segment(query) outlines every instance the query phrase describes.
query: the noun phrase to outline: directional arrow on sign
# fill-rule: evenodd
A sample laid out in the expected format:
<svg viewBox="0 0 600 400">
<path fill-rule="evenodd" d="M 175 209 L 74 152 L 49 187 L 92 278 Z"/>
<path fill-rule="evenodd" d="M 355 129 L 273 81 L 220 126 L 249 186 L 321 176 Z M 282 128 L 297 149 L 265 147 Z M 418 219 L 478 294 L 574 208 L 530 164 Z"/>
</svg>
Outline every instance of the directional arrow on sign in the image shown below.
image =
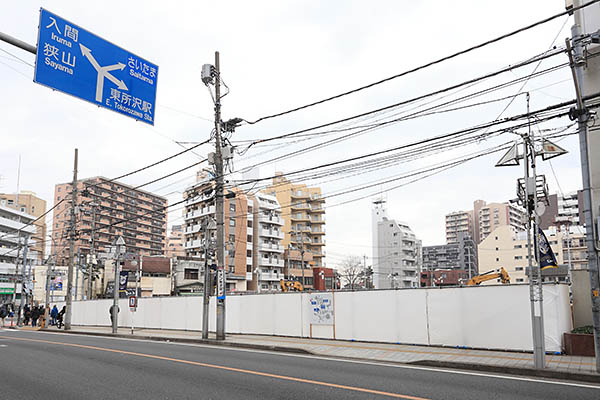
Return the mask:
<svg viewBox="0 0 600 400">
<path fill-rule="evenodd" d="M 128 90 L 128 88 L 125 84 L 123 80 L 120 80 L 114 77 L 109 71 L 118 70 L 123 70 L 126 65 L 120 62 L 116 64 L 102 67 L 98 63 L 93 56 L 90 49 L 80 43 L 80 48 L 83 55 L 91 64 L 97 72 L 97 80 L 96 95 L 95 100 L 101 103 L 103 99 L 102 97 L 103 89 L 104 78 L 108 79 L 116 85 L 119 89 L 124 90 Z"/>
</svg>

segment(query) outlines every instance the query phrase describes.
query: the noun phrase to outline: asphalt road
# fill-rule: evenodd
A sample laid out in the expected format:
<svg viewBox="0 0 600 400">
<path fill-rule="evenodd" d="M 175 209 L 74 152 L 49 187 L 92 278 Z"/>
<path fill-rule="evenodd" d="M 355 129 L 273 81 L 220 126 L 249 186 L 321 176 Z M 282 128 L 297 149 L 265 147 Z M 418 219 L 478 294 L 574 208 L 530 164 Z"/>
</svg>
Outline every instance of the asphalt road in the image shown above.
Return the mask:
<svg viewBox="0 0 600 400">
<path fill-rule="evenodd" d="M 30 399 L 126 399 L 130 400 L 145 399 L 329 399 L 399 398 L 408 399 L 579 399 L 600 399 L 600 386 L 596 385 L 508 376 L 337 360 L 309 356 L 217 347 L 27 331 L 0 330 L 0 398 L 25 400 Z"/>
</svg>

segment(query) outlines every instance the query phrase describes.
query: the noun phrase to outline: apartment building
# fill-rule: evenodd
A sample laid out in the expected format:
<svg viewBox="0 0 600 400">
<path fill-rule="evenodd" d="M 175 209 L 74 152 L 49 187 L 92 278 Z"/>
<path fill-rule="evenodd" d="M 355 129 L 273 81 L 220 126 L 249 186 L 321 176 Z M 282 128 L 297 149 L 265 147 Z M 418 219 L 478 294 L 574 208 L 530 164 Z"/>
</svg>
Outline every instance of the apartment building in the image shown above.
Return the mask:
<svg viewBox="0 0 600 400">
<path fill-rule="evenodd" d="M 237 188 L 225 190 L 224 213 L 224 221 L 226 289 L 228 291 L 247 291 L 247 272 L 252 272 L 253 262 L 253 249 L 248 249 L 248 243 L 254 243 L 253 231 L 254 219 L 252 215 L 254 204 L 245 192 Z M 186 256 L 204 262 L 205 244 L 212 250 L 216 245 L 216 209 L 214 197 L 214 181 L 209 179 L 208 175 L 198 175 L 199 182 L 187 188 L 184 193 L 185 204 L 184 225 L 184 248 Z M 215 263 L 216 258 L 211 256 L 209 264 Z"/>
<path fill-rule="evenodd" d="M 449 270 L 454 270 L 454 269 L 466 271 L 468 276 L 473 276 L 478 274 L 477 245 L 473 238 L 464 232 L 458 233 L 458 239 L 457 243 L 443 245 L 423 246 L 422 250 L 423 256 L 423 271 L 433 271 L 438 269 Z"/>
<path fill-rule="evenodd" d="M 75 230 L 79 234 L 75 243 L 75 252 L 85 255 L 90 253 L 93 230 L 94 248 L 96 252 L 101 252 L 115 243 L 120 235 L 124 238 L 128 252 L 140 255 L 164 255 L 166 245 L 167 213 L 167 198 L 101 177 L 94 177 L 77 181 L 78 195 L 77 202 L 79 209 Z M 56 255 L 58 265 L 65 263 L 68 257 L 71 197 L 71 182 L 55 185 L 55 205 L 52 232 L 52 253 Z"/>
<path fill-rule="evenodd" d="M 445 221 L 446 227 L 446 240 L 447 244 L 454 244 L 458 242 L 459 233 L 467 234 L 475 240 L 477 244 L 481 243 L 490 233 L 498 227 L 506 225 L 514 227 L 517 230 L 523 230 L 527 217 L 524 209 L 509 203 L 487 203 L 482 200 L 476 200 L 473 204 L 473 210 L 452 212 L 446 215 Z"/>
<path fill-rule="evenodd" d="M 463 211 L 453 212 L 445 216 L 446 234 L 446 244 L 454 244 L 458 243 L 459 234 L 463 234 L 473 238 L 475 233 L 473 211 Z"/>
<path fill-rule="evenodd" d="M 528 283 L 527 270 L 529 260 L 528 252 L 527 233 L 523 231 L 518 231 L 512 226 L 505 225 L 497 228 L 485 239 L 478 245 L 480 271 L 484 272 L 502 267 L 507 271 L 511 278 L 511 283 Z M 585 245 L 584 230 L 572 227 L 569 233 L 552 228 L 544 231 L 550 245 L 556 257 L 560 269 L 546 269 L 542 274 L 552 275 L 553 280 L 563 281 L 567 279 L 570 264 L 572 269 L 579 269 L 587 267 L 587 255 Z M 533 265 L 536 264 L 534 252 L 535 247 L 532 243 L 531 248 Z M 488 284 L 494 284 L 498 282 L 490 280 Z"/>
<path fill-rule="evenodd" d="M 420 287 L 420 273 L 422 265 L 422 249 L 421 242 L 415 235 L 409 226 L 405 223 L 389 219 L 385 207 L 385 201 L 379 200 L 374 203 L 374 208 L 372 216 L 373 230 L 373 281 L 375 289 Z"/>
<path fill-rule="evenodd" d="M 304 184 L 295 184 L 291 182 L 280 172 L 276 172 L 276 176 L 268 188 L 264 192 L 275 196 L 281 208 L 282 215 L 285 221 L 283 226 L 284 236 L 282 243 L 285 249 L 290 245 L 295 249 L 304 250 L 305 255 L 310 253 L 312 260 L 310 264 L 312 268 L 325 266 L 325 211 L 324 206 L 325 200 L 322 196 L 320 187 L 309 187 Z"/>
<path fill-rule="evenodd" d="M 548 205 L 545 211 L 541 216 L 540 221 L 540 225 L 543 229 L 547 229 L 552 226 L 569 225 L 584 225 L 585 221 L 582 212 L 580 215 L 580 210 L 583 210 L 583 192 L 580 190 L 562 194 L 553 194 L 548 197 Z"/>
<path fill-rule="evenodd" d="M 10 301 L 12 297 L 21 292 L 21 284 L 15 284 L 16 275 L 21 275 L 23 265 L 36 267 L 35 266 L 40 260 L 39 255 L 33 248 L 37 245 L 33 237 L 37 232 L 36 227 L 28 224 L 35 220 L 34 216 L 11 208 L 0 205 L 0 303 Z M 24 262 L 23 246 L 25 242 L 25 237 L 28 237 L 28 250 L 26 261 Z"/>
<path fill-rule="evenodd" d="M 37 218 L 41 217 L 46 211 L 46 201 L 36 196 L 34 192 L 21 190 L 18 195 L 16 194 L 0 193 L 0 206 L 8 207 L 33 216 Z M 41 261 L 46 258 L 45 251 L 47 240 L 46 234 L 47 234 L 45 218 L 41 218 L 34 223 L 36 230 L 35 234 L 31 237 L 35 240 L 35 244 L 32 248 L 36 251 Z"/>
<path fill-rule="evenodd" d="M 185 252 L 183 244 L 184 242 L 183 227 L 180 223 L 180 225 L 173 225 L 169 234 L 167 237 L 166 246 L 166 256 L 170 258 L 182 257 L 185 256 Z"/>
</svg>

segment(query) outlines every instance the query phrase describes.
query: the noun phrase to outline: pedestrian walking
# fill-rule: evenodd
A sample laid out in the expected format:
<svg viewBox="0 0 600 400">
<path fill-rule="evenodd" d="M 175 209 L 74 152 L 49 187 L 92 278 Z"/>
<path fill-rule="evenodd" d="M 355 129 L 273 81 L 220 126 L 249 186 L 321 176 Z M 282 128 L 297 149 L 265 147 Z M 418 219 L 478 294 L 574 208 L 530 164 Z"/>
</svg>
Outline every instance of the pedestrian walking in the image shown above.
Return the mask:
<svg viewBox="0 0 600 400">
<path fill-rule="evenodd" d="M 36 327 L 38 318 L 39 318 L 39 308 L 35 306 L 32 308 L 31 315 L 31 325 L 32 327 Z"/>
<path fill-rule="evenodd" d="M 58 312 L 57 319 L 57 326 L 60 330 L 63 324 L 63 319 L 66 312 L 66 306 L 62 306 L 64 307 Z"/>
<path fill-rule="evenodd" d="M 31 318 L 31 310 L 29 306 L 30 305 L 25 305 L 24 308 L 24 314 L 23 312 L 24 318 L 24 322 L 23 320 L 24 325 L 28 325 Z"/>
<path fill-rule="evenodd" d="M 6 326 L 5 325 L 5 319 L 8 315 L 8 309 L 6 305 L 4 303 L 1 307 L 0 305 L 0 318 L 2 321 L 2 327 Z"/>
<path fill-rule="evenodd" d="M 50 313 L 51 321 L 51 325 L 53 325 L 55 326 L 57 322 L 57 318 L 59 311 L 56 305 L 55 304 Z"/>
</svg>

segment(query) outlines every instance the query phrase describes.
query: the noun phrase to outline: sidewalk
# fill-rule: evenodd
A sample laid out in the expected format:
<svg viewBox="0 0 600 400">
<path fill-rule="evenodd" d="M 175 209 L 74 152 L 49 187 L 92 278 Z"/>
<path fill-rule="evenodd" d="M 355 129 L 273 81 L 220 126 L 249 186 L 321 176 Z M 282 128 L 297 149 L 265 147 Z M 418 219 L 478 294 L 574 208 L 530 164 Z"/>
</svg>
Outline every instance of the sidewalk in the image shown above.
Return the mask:
<svg viewBox="0 0 600 400">
<path fill-rule="evenodd" d="M 216 341 L 213 333 L 205 342 L 201 338 L 201 332 L 191 331 L 136 329 L 132 336 L 130 328 L 119 328 L 117 336 L 123 337 L 200 343 L 309 354 L 350 359 L 355 359 L 378 362 L 386 362 L 473 370 L 574 380 L 600 383 L 600 374 L 595 373 L 595 358 L 563 355 L 547 355 L 547 367 L 543 370 L 534 369 L 533 355 L 529 353 L 477 350 L 439 347 L 388 344 L 271 336 L 228 334 L 225 341 Z M 70 333 L 106 336 L 113 336 L 110 327 L 87 326 L 74 326 Z M 56 331 L 56 327 L 50 327 L 47 331 Z"/>
</svg>

